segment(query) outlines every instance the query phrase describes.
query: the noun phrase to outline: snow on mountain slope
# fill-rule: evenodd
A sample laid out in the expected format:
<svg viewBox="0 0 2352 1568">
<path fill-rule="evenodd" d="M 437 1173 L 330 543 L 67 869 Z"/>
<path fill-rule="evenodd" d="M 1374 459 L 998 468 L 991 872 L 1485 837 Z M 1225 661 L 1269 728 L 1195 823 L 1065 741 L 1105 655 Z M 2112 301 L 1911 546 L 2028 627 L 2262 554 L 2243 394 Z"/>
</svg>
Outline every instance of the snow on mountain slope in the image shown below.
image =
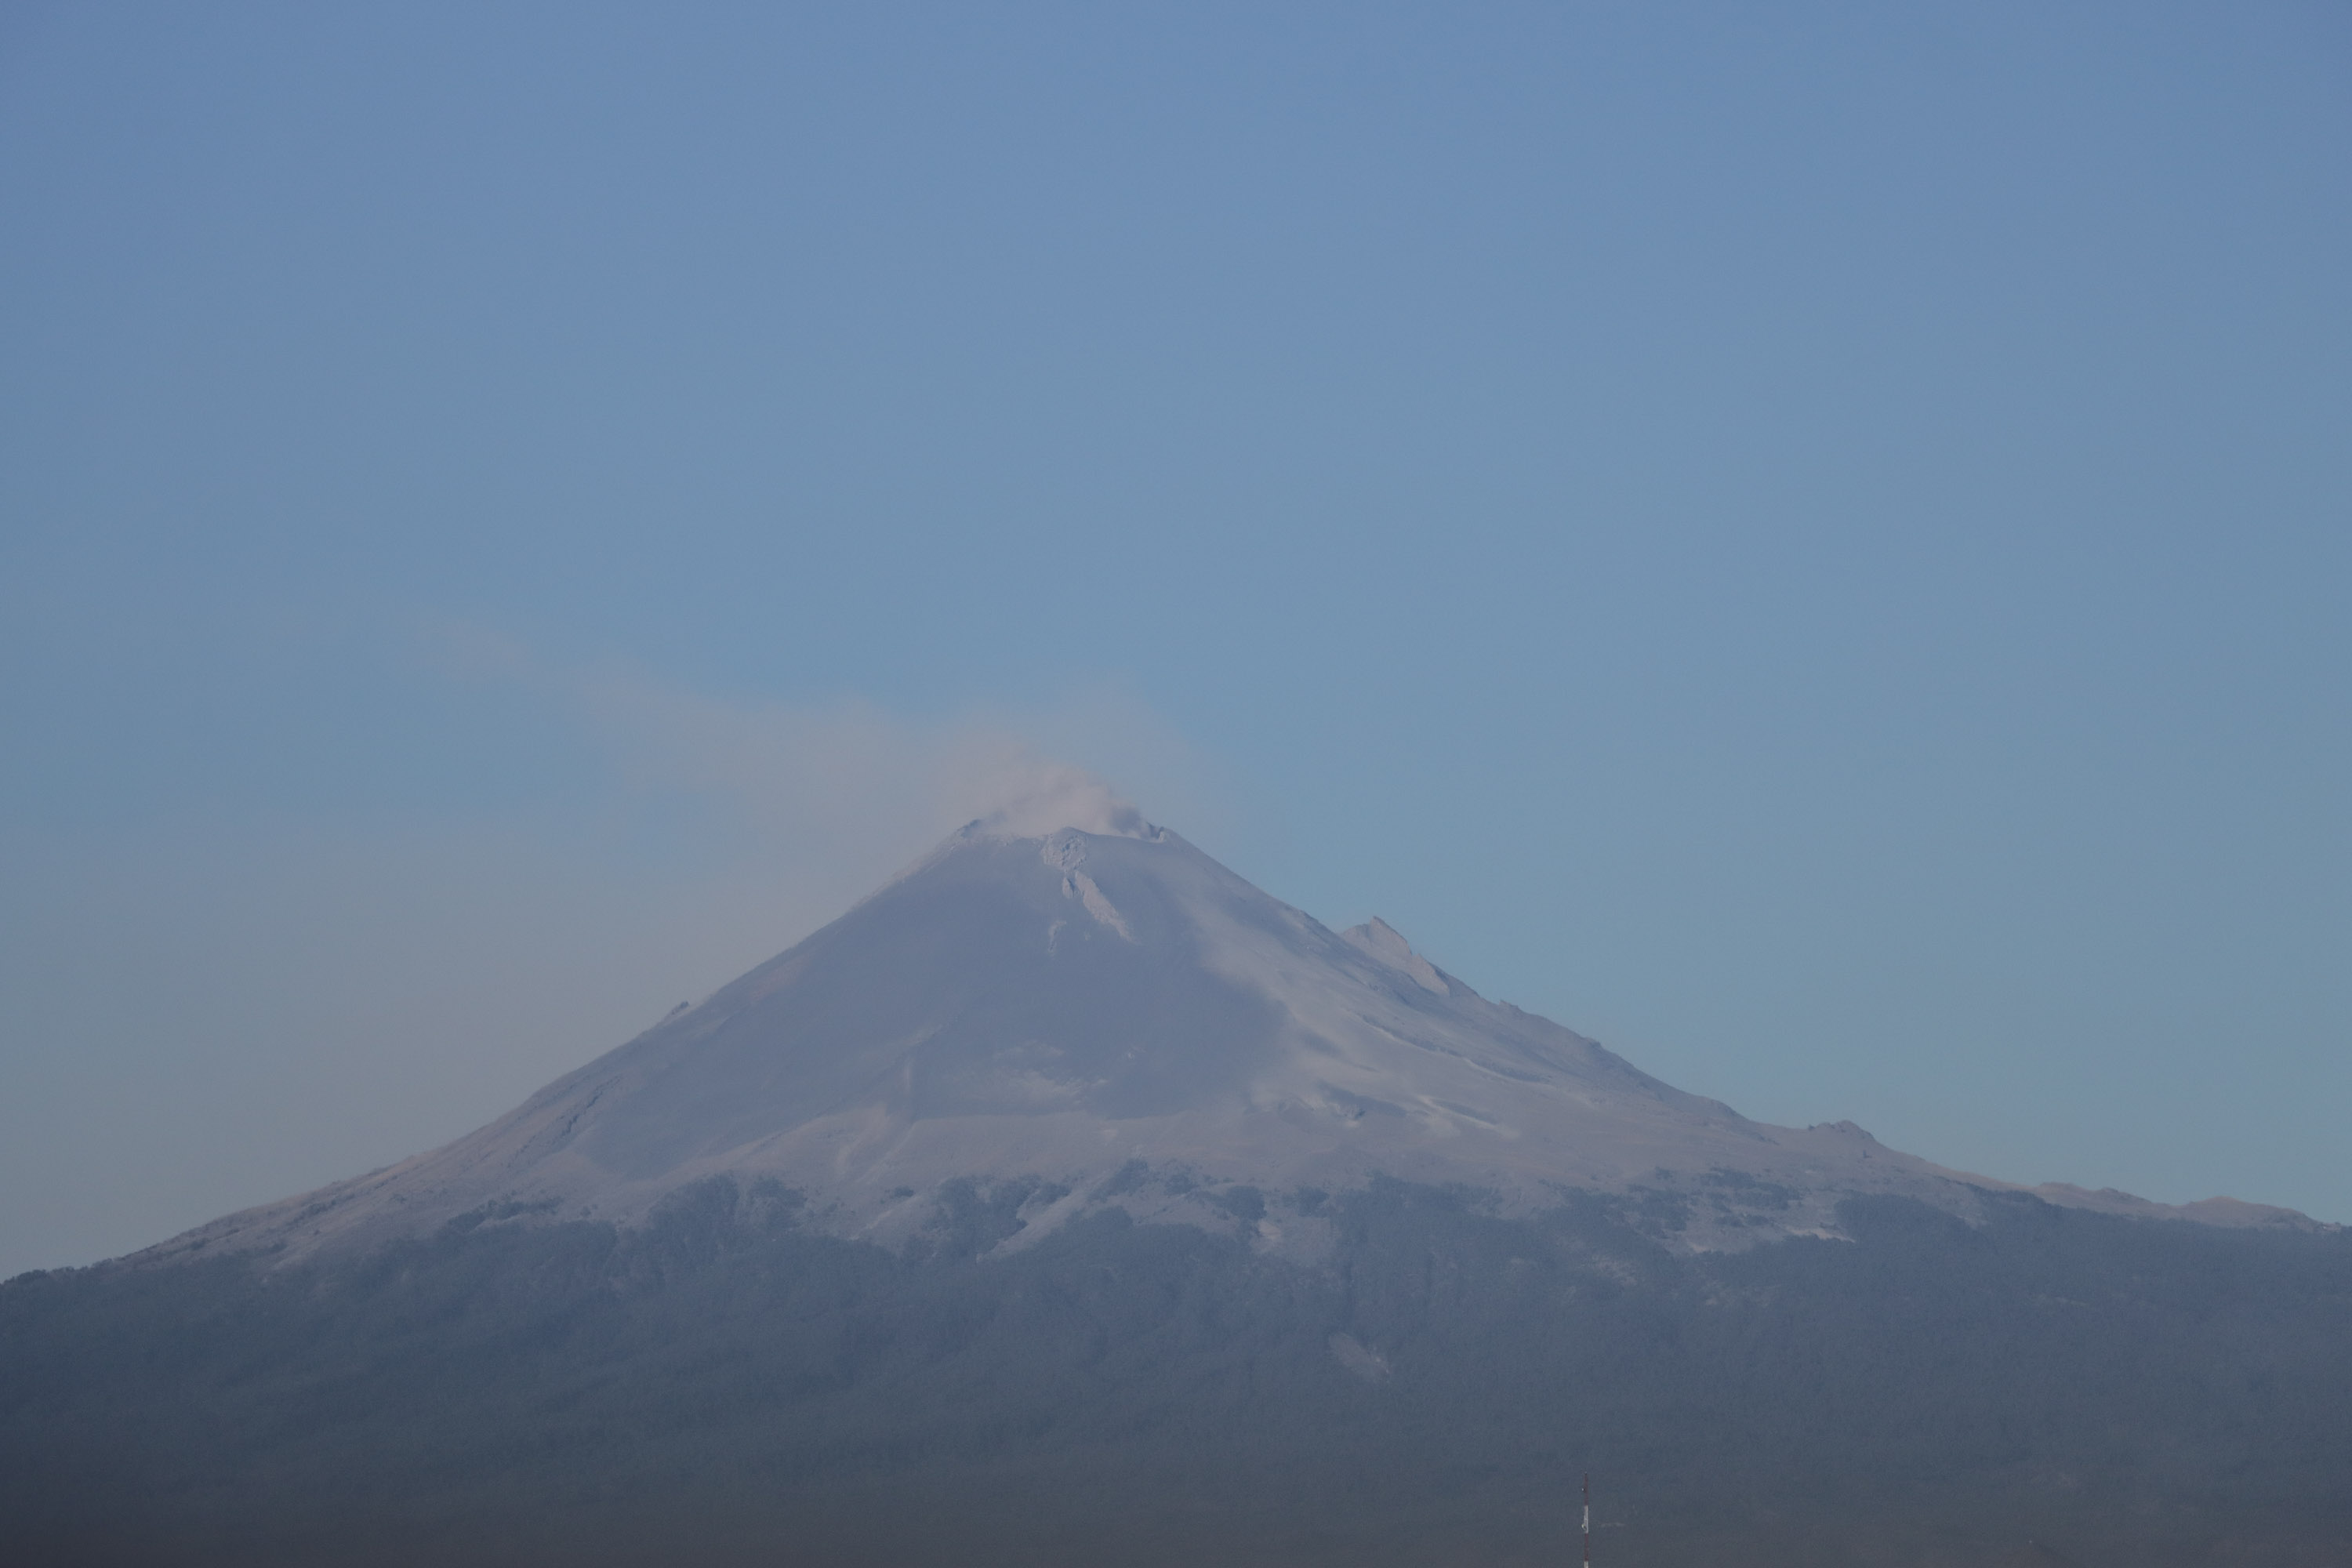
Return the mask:
<svg viewBox="0 0 2352 1568">
<path fill-rule="evenodd" d="M 839 1233 L 895 1241 L 918 1232 L 952 1191 L 994 1197 L 1026 1221 L 1012 1246 L 1096 1208 L 1251 1230 L 1262 1247 L 1308 1257 L 1322 1247 L 1313 1194 L 1362 1185 L 1377 1174 L 1484 1188 L 1512 1211 L 1544 1206 L 1571 1189 L 1627 1194 L 1679 1246 L 1711 1249 L 1782 1235 L 1833 1233 L 1836 1202 L 1854 1193 L 1903 1193 L 1967 1214 L 1994 1184 L 1885 1149 L 1849 1122 L 1797 1131 L 1760 1124 L 1651 1078 L 1587 1037 L 1478 994 L 1428 963 L 1381 921 L 1339 934 L 1258 890 L 1175 835 L 1123 811 L 1046 832 L 1039 823 L 973 824 L 832 925 L 455 1143 L 372 1174 L 220 1220 L 152 1250 L 157 1259 L 207 1247 L 276 1249 L 288 1258 L 423 1232 L 463 1215 L 501 1224 L 577 1217 L 631 1222 L 677 1188 L 707 1177 L 769 1178 L 804 1194 L 814 1220 Z M 2177 1214 L 2123 1195 L 2048 1189 L 2051 1201 Z M 2194 1217 L 2273 1224 L 2227 1208 Z"/>
</svg>

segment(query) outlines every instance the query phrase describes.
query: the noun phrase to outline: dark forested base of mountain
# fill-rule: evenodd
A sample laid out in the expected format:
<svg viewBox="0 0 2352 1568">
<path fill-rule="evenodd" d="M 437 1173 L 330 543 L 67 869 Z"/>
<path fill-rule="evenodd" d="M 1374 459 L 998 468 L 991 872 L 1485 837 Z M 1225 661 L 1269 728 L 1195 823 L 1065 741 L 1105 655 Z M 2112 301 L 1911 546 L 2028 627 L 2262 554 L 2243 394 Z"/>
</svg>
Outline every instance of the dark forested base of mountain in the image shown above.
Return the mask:
<svg viewBox="0 0 2352 1568">
<path fill-rule="evenodd" d="M 2117 1219 L 2007 1197 L 1975 1228 L 1903 1199 L 1849 1202 L 1850 1240 L 1790 1240 L 1733 1255 L 1673 1256 L 1642 1205 L 1583 1197 L 1537 1219 L 1496 1218 L 1475 1196 L 1393 1184 L 1319 1201 L 1338 1247 L 1316 1268 L 1268 1260 L 1238 1237 L 1097 1217 L 1011 1254 L 980 1258 L 1017 1221 L 978 1192 L 943 1208 L 931 1245 L 898 1254 L 804 1230 L 790 1193 L 693 1188 L 642 1230 L 480 1217 L 358 1261 L 264 1272 L 241 1260 L 23 1276 L 0 1289 L 0 1558 L 25 1563 L 1507 1564 L 1571 1561 L 1578 1476 L 1593 1474 L 1597 1562 L 1606 1565 L 2342 1564 L 2352 1552 L 2352 1238 Z"/>
</svg>

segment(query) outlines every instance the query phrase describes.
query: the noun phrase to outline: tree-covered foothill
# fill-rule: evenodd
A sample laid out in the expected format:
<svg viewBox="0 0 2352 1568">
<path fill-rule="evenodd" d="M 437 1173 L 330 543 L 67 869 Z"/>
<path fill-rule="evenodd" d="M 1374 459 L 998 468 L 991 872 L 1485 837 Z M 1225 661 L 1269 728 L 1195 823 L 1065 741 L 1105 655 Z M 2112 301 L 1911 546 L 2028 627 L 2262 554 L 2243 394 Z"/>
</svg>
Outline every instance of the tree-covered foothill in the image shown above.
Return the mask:
<svg viewBox="0 0 2352 1568">
<path fill-rule="evenodd" d="M 1575 1196 L 1536 1218 L 1502 1218 L 1476 1195 L 1384 1182 L 1359 1194 L 1223 1192 L 1233 1235 L 1097 1215 L 1021 1247 L 1022 1190 L 951 1190 L 922 1242 L 896 1251 L 822 1235 L 786 1190 L 719 1182 L 690 1189 L 631 1230 L 490 1210 L 368 1257 L 274 1268 L 246 1258 L 25 1275 L 0 1289 L 0 1559 L 38 1564 L 1433 1564 L 1557 1563 L 1572 1560 L 1577 1478 L 1592 1473 L 1604 1567 L 2227 1563 L 2300 1568 L 2352 1561 L 2352 1237 L 2125 1220 L 1997 1196 L 1976 1226 L 1906 1200 L 1850 1200 L 1841 1237 L 1683 1257 L 1664 1246 L 1677 1198 Z M 1251 1244 L 1257 1220 L 1329 1226 L 1330 1253 L 1314 1265 L 1280 1261 Z"/>
</svg>

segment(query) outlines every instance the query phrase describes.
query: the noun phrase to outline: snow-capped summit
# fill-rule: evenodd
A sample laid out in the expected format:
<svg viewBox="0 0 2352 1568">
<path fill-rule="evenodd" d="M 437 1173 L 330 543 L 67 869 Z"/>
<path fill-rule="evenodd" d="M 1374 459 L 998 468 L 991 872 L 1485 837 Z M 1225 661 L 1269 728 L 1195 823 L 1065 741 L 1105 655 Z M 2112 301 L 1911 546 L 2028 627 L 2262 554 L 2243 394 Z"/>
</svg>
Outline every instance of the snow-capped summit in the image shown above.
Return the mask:
<svg viewBox="0 0 2352 1568">
<path fill-rule="evenodd" d="M 1028 1238 L 1097 1207 L 1202 1224 L 1253 1226 L 1262 1246 L 1313 1253 L 1318 1232 L 1265 1194 L 1355 1188 L 1380 1175 L 1475 1187 L 1518 1210 L 1556 1203 L 1568 1189 L 1636 1194 L 1669 1216 L 1677 1245 L 1706 1248 L 1833 1229 L 1835 1204 L 1853 1193 L 1901 1193 L 1967 1213 L 1991 1184 L 1887 1149 L 1845 1123 L 1799 1131 L 1765 1125 L 1654 1079 L 1585 1037 L 1477 993 L 1431 963 L 1382 920 L 1339 933 L 1270 897 L 1081 774 L 1071 784 L 964 827 L 907 873 L 790 951 L 539 1092 L 512 1112 L 447 1147 L 300 1198 L 230 1216 L 156 1249 L 165 1257 L 200 1245 L 282 1248 L 288 1258 L 426 1230 L 459 1216 L 635 1220 L 673 1190 L 705 1178 L 771 1179 L 801 1192 L 816 1224 L 884 1240 L 920 1226 L 948 1188 L 967 1182 L 1020 1205 Z"/>
<path fill-rule="evenodd" d="M 1014 797 L 968 825 L 949 841 L 977 837 L 1034 838 L 1067 827 L 1097 836 L 1152 837 L 1161 831 L 1143 819 L 1139 811 L 1098 777 L 1078 769 L 1050 764 L 1036 773 Z"/>
</svg>

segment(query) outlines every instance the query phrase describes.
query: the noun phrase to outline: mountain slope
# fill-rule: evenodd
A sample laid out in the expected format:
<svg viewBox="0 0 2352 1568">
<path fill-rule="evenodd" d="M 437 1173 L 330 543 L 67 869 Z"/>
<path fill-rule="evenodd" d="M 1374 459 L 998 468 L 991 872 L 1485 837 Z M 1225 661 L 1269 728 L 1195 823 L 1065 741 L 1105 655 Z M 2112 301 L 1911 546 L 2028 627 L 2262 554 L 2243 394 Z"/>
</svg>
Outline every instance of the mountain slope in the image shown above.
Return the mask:
<svg viewBox="0 0 2352 1568">
<path fill-rule="evenodd" d="M 1565 1561 L 1572 1541 L 1567 1477 L 1594 1471 L 1608 1563 L 1706 1568 L 2309 1568 L 2352 1560 L 2352 1233 L 2226 1199 L 2168 1212 L 2118 1193 L 2025 1192 L 1890 1152 L 1851 1125 L 1776 1129 L 1657 1081 L 1583 1037 L 1477 994 L 1378 921 L 1337 933 L 1253 888 L 1173 835 L 1130 819 L 1031 833 L 977 824 L 823 931 L 448 1147 L 301 1198 L 231 1216 L 127 1260 L 0 1283 L 0 1561 L 66 1565 L 715 1564 L 1510 1564 Z"/>
<path fill-rule="evenodd" d="M 1275 1568 L 1498 1568 L 1575 1560 L 1574 1478 L 1593 1473 L 1603 1563 L 1622 1568 L 2318 1568 L 2352 1560 L 2351 1244 L 2345 1236 L 2141 1222 L 1991 1194 L 1973 1224 L 1906 1198 L 1849 1198 L 1836 1215 L 1845 1237 L 1693 1254 L 1654 1237 L 1650 1199 L 1581 1194 L 1523 1219 L 1492 1213 L 1473 1195 L 1384 1180 L 1316 1205 L 1335 1239 L 1323 1261 L 1298 1265 L 1195 1225 L 1135 1225 L 1110 1208 L 1005 1254 L 1019 1216 L 969 1188 L 950 1189 L 922 1236 L 896 1249 L 825 1235 L 784 1190 L 720 1177 L 676 1191 L 638 1224 L 447 1225 L 427 1237 L 271 1268 L 252 1256 L 26 1277 L 0 1286 L 0 1562 L 157 1568 L 558 1563 L 1045 1568 L 1217 1563 Z"/>
<path fill-rule="evenodd" d="M 1998 1183 L 1944 1170 L 1883 1147 L 1847 1122 L 1800 1131 L 1764 1125 L 1654 1079 L 1584 1037 L 1479 994 L 1423 960 L 1384 921 L 1339 934 L 1255 889 L 1172 833 L 1128 816 L 1108 831 L 1017 835 L 976 823 L 832 925 L 451 1146 L 320 1192 L 217 1221 L 157 1249 L 159 1259 L 215 1247 L 267 1247 L 290 1258 L 420 1233 L 464 1214 L 492 1212 L 511 1221 L 637 1220 L 669 1191 L 713 1176 L 775 1179 L 808 1194 L 819 1221 L 838 1234 L 901 1240 L 928 1221 L 946 1184 L 971 1180 L 1021 1186 L 1024 1242 L 1108 1205 L 1133 1216 L 1231 1225 L 1220 1188 L 1356 1190 L 1375 1175 L 1486 1189 L 1523 1214 L 1570 1189 L 1679 1194 L 1678 1246 L 1715 1247 L 1835 1230 L 1835 1204 L 1852 1194 L 1905 1194 L 1965 1215 Z M 1259 1244 L 1307 1258 L 1328 1243 L 1322 1226 L 1260 1217 Z M 2048 1190 L 2052 1201 L 2143 1213 L 2156 1208 L 2123 1194 Z M 2195 1215 L 2235 1224 L 2273 1221 L 2283 1213 L 2242 1205 Z"/>
</svg>

